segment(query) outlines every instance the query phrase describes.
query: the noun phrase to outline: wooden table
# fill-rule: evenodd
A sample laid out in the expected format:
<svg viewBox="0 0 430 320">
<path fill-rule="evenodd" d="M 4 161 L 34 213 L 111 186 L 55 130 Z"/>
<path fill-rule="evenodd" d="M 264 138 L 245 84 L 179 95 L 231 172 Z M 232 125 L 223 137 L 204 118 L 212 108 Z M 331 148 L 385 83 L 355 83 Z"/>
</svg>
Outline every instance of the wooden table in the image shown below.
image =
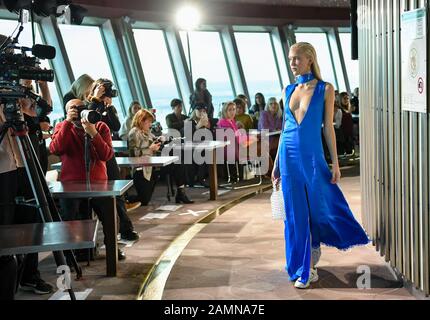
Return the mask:
<svg viewBox="0 0 430 320">
<path fill-rule="evenodd" d="M 48 183 L 49 188 L 53 197 L 56 198 L 82 199 L 108 197 L 111 199 L 112 203 L 110 210 L 106 215 L 106 220 L 103 226 L 105 233 L 106 255 L 106 262 L 107 276 L 116 276 L 117 274 L 118 253 L 117 236 L 117 222 L 116 201 L 116 197 L 124 194 L 133 184 L 133 180 L 116 180 L 112 181 L 94 182 L 88 184 L 85 182 L 63 182 L 57 181 Z"/>
<path fill-rule="evenodd" d="M 49 252 L 76 249 L 94 248 L 96 243 L 96 234 L 98 223 L 92 220 L 82 220 L 78 221 L 68 221 L 10 225 L 0 225 L 0 256 L 4 255 L 25 254 L 41 252 Z"/>
<path fill-rule="evenodd" d="M 223 148 L 230 145 L 230 141 L 220 141 L 214 140 L 216 141 L 210 140 L 212 141 L 203 141 L 195 142 L 187 141 L 181 144 L 174 143 L 166 146 L 175 149 L 180 149 L 185 151 L 188 150 L 203 150 L 208 151 L 213 154 L 211 155 L 212 161 L 209 165 L 210 195 L 210 200 L 216 200 L 218 195 L 217 165 L 215 149 Z"/>
</svg>

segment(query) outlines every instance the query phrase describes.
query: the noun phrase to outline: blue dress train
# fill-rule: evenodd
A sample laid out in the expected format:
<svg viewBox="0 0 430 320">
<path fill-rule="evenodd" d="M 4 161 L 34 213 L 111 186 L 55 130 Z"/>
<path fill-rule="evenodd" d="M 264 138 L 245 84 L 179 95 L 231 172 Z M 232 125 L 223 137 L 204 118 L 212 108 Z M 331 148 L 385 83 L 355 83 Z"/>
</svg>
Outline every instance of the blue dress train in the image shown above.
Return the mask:
<svg viewBox="0 0 430 320">
<path fill-rule="evenodd" d="M 286 269 L 291 280 L 295 280 L 301 277 L 300 281 L 306 283 L 309 278 L 311 258 L 311 248 L 319 248 L 321 243 L 344 250 L 356 245 L 364 245 L 368 243 L 369 239 L 362 227 L 355 219 L 338 185 L 330 182 L 332 175 L 324 157 L 321 134 L 321 129 L 324 117 L 324 104 L 325 82 L 318 81 L 304 117 L 301 123 L 297 122 L 289 107 L 291 96 L 298 84 L 289 85 L 286 90 L 284 121 L 279 148 L 278 161 L 286 213 L 285 228 L 286 259 L 287 263 Z"/>
</svg>

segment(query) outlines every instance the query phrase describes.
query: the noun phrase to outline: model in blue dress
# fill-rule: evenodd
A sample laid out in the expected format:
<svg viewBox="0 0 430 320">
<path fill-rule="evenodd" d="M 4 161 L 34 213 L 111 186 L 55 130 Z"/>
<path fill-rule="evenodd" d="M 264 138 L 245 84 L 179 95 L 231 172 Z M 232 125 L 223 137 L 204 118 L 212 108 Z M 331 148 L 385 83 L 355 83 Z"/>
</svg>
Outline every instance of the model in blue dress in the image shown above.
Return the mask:
<svg viewBox="0 0 430 320">
<path fill-rule="evenodd" d="M 344 250 L 357 245 L 366 245 L 369 240 L 364 230 L 355 219 L 337 183 L 340 178 L 340 173 L 337 156 L 333 123 L 334 90 L 332 85 L 321 80 L 315 50 L 309 43 L 298 43 L 291 47 L 289 56 L 291 69 L 296 77 L 296 83 L 288 86 L 285 90 L 284 123 L 279 145 L 275 168 L 272 177 L 277 184 L 280 177 L 286 212 L 285 229 L 286 257 L 286 270 L 297 288 L 304 288 L 319 279 L 315 269 L 311 268 L 318 261 L 311 261 L 313 255 L 315 260 L 319 258 L 316 254 L 322 244 Z M 324 157 L 321 134 L 322 125 L 324 125 L 324 134 L 333 164 L 331 172 Z"/>
</svg>

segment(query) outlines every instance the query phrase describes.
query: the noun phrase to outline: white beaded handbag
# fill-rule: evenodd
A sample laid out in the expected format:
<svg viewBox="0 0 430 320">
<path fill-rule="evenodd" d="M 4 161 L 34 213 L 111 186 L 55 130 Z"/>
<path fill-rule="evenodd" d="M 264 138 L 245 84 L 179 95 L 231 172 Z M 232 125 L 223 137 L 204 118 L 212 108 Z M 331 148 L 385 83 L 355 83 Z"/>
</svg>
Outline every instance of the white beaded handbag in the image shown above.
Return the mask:
<svg viewBox="0 0 430 320">
<path fill-rule="evenodd" d="M 286 220 L 286 215 L 284 205 L 284 199 L 280 183 L 279 182 L 277 187 L 275 183 L 273 185 L 273 189 L 271 197 L 272 218 L 275 220 Z"/>
</svg>

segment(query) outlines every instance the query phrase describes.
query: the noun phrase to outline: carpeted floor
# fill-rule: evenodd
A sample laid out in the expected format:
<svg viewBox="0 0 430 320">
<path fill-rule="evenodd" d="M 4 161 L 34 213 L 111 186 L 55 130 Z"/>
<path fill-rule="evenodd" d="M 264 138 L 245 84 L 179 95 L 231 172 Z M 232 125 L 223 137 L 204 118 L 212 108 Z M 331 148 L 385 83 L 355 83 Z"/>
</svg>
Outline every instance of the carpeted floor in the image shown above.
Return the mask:
<svg viewBox="0 0 430 320">
<path fill-rule="evenodd" d="M 270 192 L 265 192 L 232 208 L 206 226 L 187 246 L 171 271 L 164 290 L 163 299 L 338 299 L 415 299 L 395 277 L 388 265 L 371 244 L 353 248 L 348 251 L 340 251 L 334 248 L 322 247 L 322 255 L 318 267 L 319 281 L 306 290 L 295 289 L 284 270 L 285 262 L 284 255 L 283 222 L 271 220 L 270 201 Z M 360 186 L 359 177 L 354 170 L 344 172 L 340 185 L 358 221 L 360 221 Z M 370 271 L 370 289 L 357 289 L 357 280 L 360 284 L 364 270 Z"/>
</svg>

